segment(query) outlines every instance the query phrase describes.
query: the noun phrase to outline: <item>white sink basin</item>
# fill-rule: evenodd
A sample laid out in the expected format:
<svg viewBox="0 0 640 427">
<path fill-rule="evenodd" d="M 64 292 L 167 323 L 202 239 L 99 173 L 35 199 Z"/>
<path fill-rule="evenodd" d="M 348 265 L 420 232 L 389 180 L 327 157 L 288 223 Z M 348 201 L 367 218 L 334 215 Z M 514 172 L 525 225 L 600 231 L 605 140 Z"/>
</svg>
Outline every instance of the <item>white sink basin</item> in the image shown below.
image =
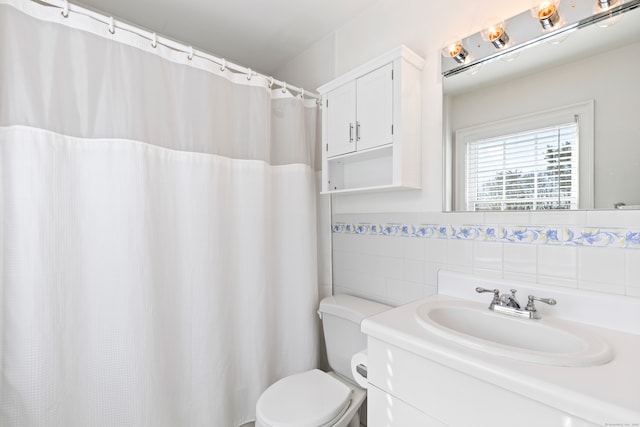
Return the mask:
<svg viewBox="0 0 640 427">
<path fill-rule="evenodd" d="M 537 320 L 531 319 L 523 319 L 502 314 L 489 310 L 486 305 L 471 301 L 459 300 L 454 301 L 431 301 L 416 308 L 416 317 L 419 323 L 431 332 L 462 345 L 496 355 L 547 365 L 584 367 L 607 363 L 613 359 L 613 353 L 610 346 L 587 328 L 577 323 L 550 317 Z"/>
</svg>

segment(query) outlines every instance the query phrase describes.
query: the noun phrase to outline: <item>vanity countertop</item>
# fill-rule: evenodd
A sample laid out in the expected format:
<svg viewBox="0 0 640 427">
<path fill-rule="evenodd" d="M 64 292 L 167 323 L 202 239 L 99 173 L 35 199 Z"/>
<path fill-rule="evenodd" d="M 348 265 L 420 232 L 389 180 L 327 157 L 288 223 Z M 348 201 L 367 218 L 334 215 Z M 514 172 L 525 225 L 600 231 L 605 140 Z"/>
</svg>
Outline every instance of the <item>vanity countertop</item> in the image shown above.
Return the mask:
<svg viewBox="0 0 640 427">
<path fill-rule="evenodd" d="M 426 302 L 461 301 L 456 297 L 439 294 L 365 319 L 362 324 L 362 331 L 370 336 L 473 377 L 501 387 L 565 412 L 573 414 L 599 425 L 616 422 L 624 422 L 631 426 L 640 426 L 640 335 L 586 324 L 579 324 L 589 333 L 597 334 L 611 346 L 615 355 L 612 361 L 600 365 L 585 367 L 568 367 L 543 365 L 491 354 L 462 345 L 431 332 L 420 324 L 416 317 L 416 309 Z"/>
</svg>

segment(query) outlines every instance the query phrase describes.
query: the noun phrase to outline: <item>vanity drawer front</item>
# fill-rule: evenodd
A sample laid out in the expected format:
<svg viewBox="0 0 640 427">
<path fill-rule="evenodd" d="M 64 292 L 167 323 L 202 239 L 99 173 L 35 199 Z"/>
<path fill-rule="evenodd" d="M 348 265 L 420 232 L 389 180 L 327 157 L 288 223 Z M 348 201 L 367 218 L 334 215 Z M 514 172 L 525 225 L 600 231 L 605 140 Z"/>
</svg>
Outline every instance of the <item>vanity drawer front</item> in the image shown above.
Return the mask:
<svg viewBox="0 0 640 427">
<path fill-rule="evenodd" d="M 367 399 L 367 417 L 368 427 L 405 427 L 410 426 L 433 427 L 447 427 L 447 426 L 419 411 L 415 408 L 377 388 L 372 386 L 368 390 Z"/>
<path fill-rule="evenodd" d="M 554 426 L 591 427 L 595 425 L 510 391 L 462 373 L 379 340 L 369 337 L 368 342 L 368 379 L 371 384 L 414 407 L 419 411 L 452 427 L 466 427 L 476 425 L 489 425 L 493 427 L 513 427 L 515 419 L 518 426 L 525 427 Z"/>
</svg>

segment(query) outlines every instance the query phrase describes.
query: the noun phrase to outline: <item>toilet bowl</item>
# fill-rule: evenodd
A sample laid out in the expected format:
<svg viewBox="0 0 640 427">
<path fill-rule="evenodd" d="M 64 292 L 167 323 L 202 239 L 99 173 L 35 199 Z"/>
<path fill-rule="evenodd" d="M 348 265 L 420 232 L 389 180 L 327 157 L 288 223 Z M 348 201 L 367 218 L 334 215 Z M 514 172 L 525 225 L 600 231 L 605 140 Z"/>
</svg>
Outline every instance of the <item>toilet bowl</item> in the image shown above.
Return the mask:
<svg viewBox="0 0 640 427">
<path fill-rule="evenodd" d="M 326 372 L 316 369 L 288 376 L 274 383 L 262 393 L 256 405 L 256 427 L 360 427 L 359 410 L 366 397 L 366 390 L 356 384 L 351 372 L 351 356 L 366 348 L 366 336 L 360 332 L 360 323 L 364 318 L 392 308 L 385 305 L 347 295 L 337 295 L 322 299 L 318 313 L 322 319 L 329 365 L 334 371 Z"/>
<path fill-rule="evenodd" d="M 316 369 L 285 377 L 272 385 L 262 394 L 256 406 L 256 427 L 359 427 L 359 417 L 357 413 L 366 396 L 366 391 L 342 378 L 333 372 L 326 373 Z"/>
</svg>

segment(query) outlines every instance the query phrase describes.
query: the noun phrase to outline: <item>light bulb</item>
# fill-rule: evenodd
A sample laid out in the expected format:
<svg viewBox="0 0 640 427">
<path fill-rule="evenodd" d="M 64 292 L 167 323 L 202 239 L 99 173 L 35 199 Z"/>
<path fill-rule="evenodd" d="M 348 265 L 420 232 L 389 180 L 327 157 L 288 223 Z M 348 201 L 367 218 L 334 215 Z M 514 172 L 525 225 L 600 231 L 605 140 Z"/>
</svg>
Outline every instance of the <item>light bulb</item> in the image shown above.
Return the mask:
<svg viewBox="0 0 640 427">
<path fill-rule="evenodd" d="M 504 21 L 491 20 L 486 22 L 481 33 L 483 39 L 492 43 L 496 49 L 501 49 L 505 47 L 509 42 L 509 37 L 505 29 L 505 25 Z"/>
<path fill-rule="evenodd" d="M 460 64 L 464 64 L 468 57 L 468 52 L 462 45 L 461 41 L 458 40 L 449 44 L 442 49 L 442 56 L 453 58 L 456 62 Z"/>
<path fill-rule="evenodd" d="M 539 1 L 539 0 L 534 2 L 533 8 L 531 10 L 532 15 L 538 20 L 545 31 L 553 29 L 560 21 L 560 16 L 558 12 L 559 0 L 545 0 Z"/>
</svg>

